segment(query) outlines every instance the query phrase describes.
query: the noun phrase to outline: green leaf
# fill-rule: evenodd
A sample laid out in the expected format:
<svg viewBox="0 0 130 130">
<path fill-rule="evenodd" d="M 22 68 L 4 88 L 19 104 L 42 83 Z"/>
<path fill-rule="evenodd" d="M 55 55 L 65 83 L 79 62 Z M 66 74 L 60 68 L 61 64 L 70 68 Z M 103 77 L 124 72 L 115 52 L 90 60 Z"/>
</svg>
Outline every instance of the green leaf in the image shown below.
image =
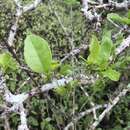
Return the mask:
<svg viewBox="0 0 130 130">
<path fill-rule="evenodd" d="M 99 65 L 106 64 L 107 64 L 108 61 L 111 54 L 112 48 L 113 48 L 113 44 L 111 38 L 109 37 L 110 35 L 107 31 L 106 35 L 105 33 L 102 39 L 100 53 L 98 57 L 98 61 Z"/>
<path fill-rule="evenodd" d="M 30 116 L 28 120 L 29 123 L 33 126 L 38 126 L 38 122 L 37 119 L 33 118 L 35 117 Z"/>
<path fill-rule="evenodd" d="M 74 87 L 77 87 L 75 86 L 79 83 L 75 80 L 73 81 L 72 81 L 67 85 L 60 87 L 59 85 L 59 87 L 54 89 L 54 93 L 55 92 L 61 96 L 65 96 L 69 94 Z"/>
<path fill-rule="evenodd" d="M 130 11 L 129 9 L 127 15 L 128 19 L 130 19 Z"/>
<path fill-rule="evenodd" d="M 96 64 L 97 62 L 98 57 L 99 55 L 100 49 L 100 45 L 98 40 L 97 37 L 93 35 L 91 41 L 89 51 L 90 51 L 90 55 L 89 55 L 87 60 L 88 64 Z"/>
<path fill-rule="evenodd" d="M 92 89 L 94 93 L 100 92 L 104 92 L 102 91 L 104 90 L 106 85 L 105 80 L 104 81 L 102 77 L 98 79 L 93 83 L 95 84 L 92 84 Z"/>
<path fill-rule="evenodd" d="M 110 56 L 113 49 L 113 44 L 111 38 L 111 33 L 110 31 L 106 31 L 103 35 L 102 41 L 101 42 L 101 46 L 98 41 L 98 40 L 94 35 L 92 38 L 90 46 L 90 55 L 88 56 L 87 63 L 89 64 L 93 64 L 98 65 L 100 70 L 104 70 L 108 65 L 108 61 Z"/>
<path fill-rule="evenodd" d="M 111 13 L 107 15 L 107 18 L 113 20 L 114 22 L 118 22 L 124 24 L 130 25 L 130 19 L 126 17 L 122 17 L 115 13 Z"/>
<path fill-rule="evenodd" d="M 6 53 L 2 53 L 4 54 L 0 54 L 0 65 L 3 69 L 5 72 L 7 69 L 16 70 L 18 68 L 17 64 L 15 60 L 16 59 L 12 59 L 14 58 L 10 55 L 12 54 Z"/>
<path fill-rule="evenodd" d="M 60 65 L 59 61 L 57 61 L 53 60 L 51 64 L 51 69 L 53 70 L 57 69 Z"/>
<path fill-rule="evenodd" d="M 47 120 L 47 118 L 45 119 L 40 123 L 41 129 L 42 130 L 57 130 L 51 125 L 50 121 L 52 120 L 48 118 Z"/>
<path fill-rule="evenodd" d="M 68 85 L 67 87 L 65 86 L 66 87 L 61 87 L 54 89 L 54 93 L 55 92 L 60 95 L 63 96 L 67 94 L 69 89 L 67 89 Z"/>
<path fill-rule="evenodd" d="M 130 19 L 129 19 L 125 17 L 123 17 L 122 23 L 129 25 L 130 25 Z"/>
<path fill-rule="evenodd" d="M 48 44 L 46 40 L 45 40 L 40 37 L 33 34 L 27 36 L 24 42 L 25 46 L 24 47 L 24 57 L 27 64 L 34 72 L 43 73 L 48 73 L 51 69 L 52 60 L 52 56 L 51 51 Z"/>
<path fill-rule="evenodd" d="M 114 13 L 109 13 L 107 16 L 107 18 L 113 20 L 114 21 L 118 21 L 118 22 L 122 21 L 122 16 L 121 18 L 118 14 Z"/>
<path fill-rule="evenodd" d="M 108 77 L 110 79 L 114 81 L 118 81 L 120 77 L 120 73 L 117 71 L 110 68 L 109 67 L 106 71 L 102 72 L 102 73 L 104 77 Z"/>
<path fill-rule="evenodd" d="M 60 74 L 65 75 L 65 76 L 71 74 L 72 74 L 72 66 L 68 64 L 64 64 L 66 65 L 62 65 L 60 69 Z"/>
</svg>

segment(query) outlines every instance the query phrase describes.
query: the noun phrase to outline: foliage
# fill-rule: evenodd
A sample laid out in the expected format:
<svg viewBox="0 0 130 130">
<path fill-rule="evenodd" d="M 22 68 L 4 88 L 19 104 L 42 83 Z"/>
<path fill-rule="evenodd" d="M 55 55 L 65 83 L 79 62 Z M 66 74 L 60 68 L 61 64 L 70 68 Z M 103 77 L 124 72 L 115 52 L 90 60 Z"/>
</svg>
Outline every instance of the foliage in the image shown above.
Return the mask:
<svg viewBox="0 0 130 130">
<path fill-rule="evenodd" d="M 3 71 L 7 71 L 6 72 L 10 70 L 16 70 L 18 66 L 17 65 L 17 61 L 16 63 L 15 59 L 12 59 L 14 58 L 10 55 L 12 54 L 6 53 L 2 53 L 4 54 L 0 54 L 0 66 L 2 67 Z"/>
<path fill-rule="evenodd" d="M 130 25 L 130 21 L 129 14 L 128 12 L 128 17 L 122 17 L 115 13 L 111 13 L 107 15 L 107 18 L 119 23 L 124 24 Z"/>
<path fill-rule="evenodd" d="M 101 41 L 101 45 L 96 36 L 93 36 L 91 41 L 90 48 L 90 55 L 89 55 L 87 60 L 87 64 L 91 65 L 95 64 L 93 65 L 97 65 L 96 68 L 94 67 L 91 68 L 94 69 L 99 70 L 99 73 L 103 74 L 104 77 L 107 77 L 114 81 L 118 81 L 120 77 L 120 73 L 115 70 L 114 70 L 110 67 L 111 65 L 109 64 L 109 60 L 112 53 L 112 49 L 114 45 L 113 44 L 110 35 L 111 37 L 110 32 L 107 32 L 107 33 L 103 35 L 103 37 Z"/>
<path fill-rule="evenodd" d="M 33 71 L 41 73 L 45 73 L 43 72 L 48 73 L 50 71 L 51 67 L 52 59 L 52 55 L 49 47 L 47 41 L 46 41 L 43 39 L 35 35 L 31 34 L 30 36 L 29 34 L 25 40 L 24 53 L 25 60 L 28 65 Z"/>
<path fill-rule="evenodd" d="M 59 79 L 66 76 L 71 76 L 75 78 L 81 76 L 81 74 L 86 76 L 86 77 L 98 75 L 98 79 L 91 85 L 83 85 L 84 90 L 90 95 L 90 100 L 81 90 L 79 81 L 73 81 L 69 84 L 65 86 L 43 94 L 38 94 L 34 97 L 31 97 L 28 102 L 24 104 L 26 106 L 28 115 L 28 122 L 30 129 L 41 130 L 55 130 L 62 129 L 73 119 L 73 115 L 90 108 L 90 103 L 88 102 L 92 99 L 97 104 L 103 104 L 109 101 L 109 97 L 111 97 L 117 89 L 121 90 L 122 88 L 118 87 L 119 82 L 125 84 L 130 81 L 129 67 L 130 59 L 130 54 L 129 49 L 119 57 L 115 57 L 115 49 L 122 41 L 127 34 L 121 33 L 115 40 L 112 35 L 118 32 L 108 21 L 104 20 L 101 27 L 103 29 L 108 27 L 105 26 L 111 26 L 113 30 L 109 31 L 107 28 L 105 32 L 101 32 L 93 34 L 94 30 L 90 23 L 85 21 L 83 16 L 80 12 L 81 8 L 78 0 L 63 0 L 65 1 L 58 0 L 52 1 L 52 4 L 45 0 L 45 3 L 39 6 L 36 10 L 23 15 L 19 22 L 19 28 L 17 32 L 15 48 L 18 61 L 15 60 L 11 54 L 4 51 L 7 49 L 5 39 L 9 33 L 10 23 L 12 23 L 13 14 L 15 13 L 15 8 L 14 4 L 11 0 L 3 1 L 0 9 L 0 37 L 1 37 L 0 41 L 2 48 L 0 56 L 0 66 L 4 72 L 8 88 L 15 94 L 25 92 L 29 92 L 30 90 L 52 81 L 52 80 Z M 128 129 L 130 125 L 130 110 L 129 103 L 130 97 L 128 94 L 111 112 L 96 130 L 105 130 Z M 78 47 L 83 44 L 89 44 L 89 51 L 85 52 L 82 52 L 71 60 L 71 58 L 61 64 L 59 61 L 70 52 L 73 46 Z M 125 16 L 120 16 L 123 14 L 111 13 L 107 14 L 107 18 L 110 19 L 120 25 L 130 25 L 130 11 L 127 15 L 124 11 Z M 93 113 L 88 116 L 86 116 L 75 124 L 78 130 L 85 130 L 93 120 Z M 11 114 L 10 119 L 10 123 L 13 130 L 18 126 L 19 118 L 16 114 Z M 0 129 L 3 130 L 3 120 L 0 118 Z M 29 3 L 32 1 L 24 0 L 23 4 Z M 27 80 L 29 76 L 27 71 L 31 74 L 31 79 Z M 59 23 L 59 18 L 64 27 Z M 28 34 L 28 30 L 32 32 L 31 34 Z M 125 82 L 122 78 L 128 79 Z M 49 74 L 49 79 L 45 77 Z M 97 111 L 97 116 L 101 111 Z M 4 102 L 3 101 L 0 97 L 0 102 Z M 84 61 L 83 62 L 80 58 L 81 56 Z"/>
</svg>

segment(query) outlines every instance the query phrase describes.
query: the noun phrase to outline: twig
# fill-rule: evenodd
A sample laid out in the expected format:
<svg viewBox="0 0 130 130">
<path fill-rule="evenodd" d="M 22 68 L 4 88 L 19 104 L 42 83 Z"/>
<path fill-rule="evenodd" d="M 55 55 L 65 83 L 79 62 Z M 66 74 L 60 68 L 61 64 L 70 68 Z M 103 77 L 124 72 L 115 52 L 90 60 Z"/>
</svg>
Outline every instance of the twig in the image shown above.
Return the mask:
<svg viewBox="0 0 130 130">
<path fill-rule="evenodd" d="M 118 55 L 122 52 L 128 47 L 130 46 L 130 35 L 125 39 L 124 39 L 120 46 L 116 48 L 115 53 L 117 55 Z"/>
<path fill-rule="evenodd" d="M 82 0 L 83 9 L 82 7 L 81 11 L 83 12 L 85 17 L 91 21 L 94 19 L 94 16 L 91 11 L 87 10 L 89 9 L 88 0 Z"/>
<path fill-rule="evenodd" d="M 51 83 L 46 84 L 41 87 L 41 91 L 44 92 L 49 90 L 52 89 L 59 87 L 65 86 L 66 85 L 72 81 L 73 81 L 73 78 L 71 77 L 67 78 L 63 78 L 59 80 L 56 80 Z"/>
<path fill-rule="evenodd" d="M 88 114 L 92 113 L 94 108 L 96 110 L 103 108 L 106 108 L 107 106 L 107 104 L 103 104 L 105 105 L 98 105 L 94 107 L 91 108 L 79 113 L 78 116 L 77 116 L 74 118 L 72 119 L 74 120 L 67 124 L 67 126 L 63 129 L 65 130 L 69 130 L 69 128 L 73 126 L 75 122 L 79 121 L 79 120 Z"/>
<path fill-rule="evenodd" d="M 82 46 L 78 48 L 73 50 L 69 53 L 62 59 L 61 60 L 60 62 L 61 64 L 67 59 L 71 56 L 76 56 L 74 55 L 78 54 L 83 50 L 87 50 L 88 46 L 89 45 L 82 45 Z"/>
<path fill-rule="evenodd" d="M 13 24 L 9 33 L 9 36 L 7 42 L 8 40 L 8 45 L 11 47 L 13 47 L 14 43 L 15 36 L 17 31 L 18 25 L 19 20 L 23 13 L 24 13 L 36 8 L 42 1 L 43 0 L 36 0 L 32 3 L 24 6 L 21 6 L 19 0 L 14 0 L 17 6 L 16 11 L 16 15 L 15 13 L 16 17 L 15 20 Z"/>
<path fill-rule="evenodd" d="M 100 4 L 95 6 L 95 9 L 103 9 L 101 8 L 105 9 L 110 8 L 108 9 L 115 10 L 119 10 L 126 9 L 130 8 L 130 2 L 125 0 L 126 1 L 124 1 L 120 3 L 116 3 L 118 2 L 111 1 L 106 4 Z"/>
<path fill-rule="evenodd" d="M 62 87 L 71 82 L 72 80 L 73 82 L 73 78 L 71 77 L 67 78 L 63 78 L 58 80 L 55 80 L 51 83 L 46 84 L 40 87 L 41 88 L 32 89 L 33 90 L 27 93 L 24 93 L 15 95 L 10 92 L 6 86 L 3 87 L 2 85 L 0 89 L 3 90 L 5 99 L 6 102 L 11 104 L 13 105 L 17 104 L 21 104 L 27 99 L 31 96 L 35 95 L 39 89 L 42 91 L 40 92 L 45 92 L 50 90 L 53 89 L 60 87 Z M 4 82 L 3 85 L 5 84 Z"/>
<path fill-rule="evenodd" d="M 90 103 L 90 105 L 94 108 L 95 105 L 93 101 L 90 99 L 89 95 L 81 85 L 80 87 L 81 89 L 84 93 L 87 98 L 88 96 L 88 99 Z M 97 120 L 97 117 L 96 110 L 94 109 L 93 110 L 94 119 Z"/>
<path fill-rule="evenodd" d="M 4 127 L 5 130 L 11 130 L 10 127 L 9 120 L 7 116 L 8 115 L 4 115 L 5 124 Z"/>
<path fill-rule="evenodd" d="M 29 4 L 23 7 L 23 13 L 30 11 L 36 8 L 42 1 L 43 0 L 36 0 L 31 4 Z"/>
<path fill-rule="evenodd" d="M 17 7 L 21 8 L 22 7 L 21 4 L 20 0 L 14 0 L 15 3 Z"/>
<path fill-rule="evenodd" d="M 19 128 L 22 128 L 17 130 L 28 130 L 27 121 L 25 124 L 25 118 L 24 121 L 24 127 L 22 123 L 23 121 L 23 119 L 25 116 L 22 110 L 24 109 L 23 106 L 24 105 L 21 105 L 25 99 L 26 99 L 27 95 L 23 93 L 24 94 L 13 95 L 10 91 L 6 85 L 4 81 L 5 81 L 3 76 L 1 71 L 0 74 L 0 80 L 1 82 L 0 87 L 0 91 L 1 89 L 4 95 L 4 98 L 7 104 L 8 102 L 9 104 L 13 105 L 13 108 L 14 112 L 18 112 L 19 107 L 23 109 L 20 109 L 22 113 L 20 113 L 21 121 L 21 126 L 20 124 L 21 127 Z M 6 124 L 6 125 L 8 128 L 9 130 L 9 124 Z M 7 119 L 6 116 L 6 114 L 4 114 L 5 119 Z M 6 123 L 8 123 L 7 121 Z"/>
<path fill-rule="evenodd" d="M 125 96 L 128 91 L 127 87 L 126 89 L 125 87 L 119 94 L 116 98 L 115 96 L 115 99 L 111 101 L 112 102 L 108 104 L 108 106 L 102 113 L 98 118 L 99 119 L 95 121 L 91 126 L 90 130 L 95 130 L 95 129 L 103 119 L 107 113 L 109 113 L 112 109 L 120 100 L 123 96 Z"/>
<path fill-rule="evenodd" d="M 29 130 L 27 126 L 27 120 L 26 115 L 27 117 L 25 110 L 22 103 L 21 105 L 20 103 L 19 109 L 20 113 L 19 111 L 21 122 L 22 123 L 18 126 L 18 130 Z"/>
<path fill-rule="evenodd" d="M 129 7 L 130 9 L 130 1 L 128 1 L 126 0 L 120 3 L 114 2 L 110 0 L 107 2 L 109 3 L 103 3 L 103 1 L 101 0 L 99 0 L 99 4 L 97 6 L 97 3 L 93 4 L 90 6 L 91 5 L 88 5 L 92 3 L 88 0 L 82 0 L 82 2 L 83 8 L 81 10 L 86 18 L 87 20 L 92 21 L 94 20 L 95 21 L 98 23 L 100 23 L 102 19 L 102 17 L 97 10 L 101 9 L 108 10 L 120 10 L 124 9 L 128 10 Z"/>
</svg>

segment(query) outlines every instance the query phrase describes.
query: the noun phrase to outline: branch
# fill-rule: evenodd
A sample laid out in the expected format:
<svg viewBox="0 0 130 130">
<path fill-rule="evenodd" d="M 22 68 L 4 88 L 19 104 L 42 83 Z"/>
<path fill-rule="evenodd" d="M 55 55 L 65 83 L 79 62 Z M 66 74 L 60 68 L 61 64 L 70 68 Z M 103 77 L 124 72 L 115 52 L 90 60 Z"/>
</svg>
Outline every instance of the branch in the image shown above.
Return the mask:
<svg viewBox="0 0 130 130">
<path fill-rule="evenodd" d="M 68 129 L 74 125 L 74 123 L 75 123 L 88 114 L 92 113 L 94 109 L 97 110 L 102 108 L 106 108 L 107 106 L 107 104 L 103 104 L 105 105 L 98 105 L 94 107 L 91 108 L 79 113 L 78 116 L 77 115 L 74 119 L 73 117 L 73 121 L 72 121 L 68 124 L 67 125 L 64 129 L 65 130 L 70 130 Z"/>
<path fill-rule="evenodd" d="M 129 90 L 126 88 L 124 88 L 119 94 L 117 97 L 116 96 L 114 100 L 112 100 L 112 102 L 108 104 L 108 106 L 102 113 L 98 118 L 99 119 L 95 121 L 91 126 L 90 130 L 95 130 L 95 129 L 103 119 L 107 113 L 109 113 L 115 105 L 119 102 L 122 97 L 126 95 Z"/>
<path fill-rule="evenodd" d="M 22 103 L 21 105 L 20 103 L 19 110 L 20 112 L 19 113 L 21 121 L 21 123 L 18 127 L 18 130 L 29 130 L 27 126 L 27 120 L 26 115 L 27 117 L 25 110 Z"/>
<path fill-rule="evenodd" d="M 82 4 L 83 8 L 81 10 L 86 18 L 90 20 L 91 22 L 93 20 L 95 16 L 93 15 L 91 10 L 89 10 L 88 0 L 82 0 Z"/>
<path fill-rule="evenodd" d="M 26 11 L 30 11 L 36 8 L 42 1 L 43 0 L 36 0 L 31 4 L 29 4 L 23 7 L 23 13 L 28 12 Z"/>
<path fill-rule="evenodd" d="M 36 88 L 35 90 L 35 88 L 31 91 L 28 93 L 28 96 L 32 95 L 30 96 L 32 96 L 36 94 L 37 92 L 37 90 L 41 90 L 41 92 L 45 92 L 50 90 L 53 89 L 60 87 L 62 87 L 66 85 L 72 81 L 73 81 L 73 78 L 71 77 L 67 77 L 69 78 L 64 78 L 57 80 L 52 81 L 52 83 L 44 84 L 46 85 L 41 86 L 41 88 Z"/>
<path fill-rule="evenodd" d="M 117 49 L 115 50 L 115 54 L 118 55 L 122 52 L 128 47 L 130 46 L 130 34 L 126 39 L 125 38 L 119 47 L 117 47 Z"/>
<path fill-rule="evenodd" d="M 66 55 L 62 60 L 61 58 L 60 64 L 61 64 L 67 59 L 71 56 L 74 56 L 78 54 L 83 50 L 87 50 L 88 46 L 88 45 L 83 44 L 82 46 L 78 48 L 73 50 Z"/>
<path fill-rule="evenodd" d="M 13 47 L 15 37 L 17 30 L 18 26 L 18 22 L 21 15 L 21 9 L 20 11 L 18 8 L 16 17 L 15 21 L 12 26 L 10 30 L 7 42 L 9 46 L 9 47 Z"/>
<path fill-rule="evenodd" d="M 113 1 L 109 2 L 106 4 L 100 4 L 95 6 L 96 9 L 108 9 L 108 7 L 110 11 L 110 9 L 113 10 L 121 10 L 126 9 L 126 11 L 129 7 L 130 9 L 130 1 L 125 1 L 127 0 L 124 1 L 120 3 L 115 2 Z"/>
<path fill-rule="evenodd" d="M 16 17 L 14 22 L 11 28 L 9 33 L 8 40 L 7 39 L 9 47 L 13 47 L 14 43 L 15 36 L 18 28 L 18 24 L 19 20 L 23 13 L 30 11 L 36 8 L 42 1 L 43 0 L 35 0 L 33 3 L 23 6 L 22 7 L 19 1 L 19 0 L 14 0 L 17 6 L 16 11 L 15 17 L 16 15 Z"/>
<path fill-rule="evenodd" d="M 81 85 L 80 87 L 81 89 L 84 93 L 87 98 L 88 96 L 88 99 L 92 108 L 93 107 L 95 106 L 95 104 L 91 99 L 89 95 Z M 97 118 L 96 110 L 94 108 L 93 110 L 94 119 L 96 120 Z"/>
<path fill-rule="evenodd" d="M 4 115 L 5 124 L 4 127 L 5 130 L 11 130 L 8 117 L 6 116 L 8 115 Z"/>
<path fill-rule="evenodd" d="M 15 3 L 17 7 L 21 8 L 22 7 L 21 4 L 20 0 L 14 0 Z"/>
<path fill-rule="evenodd" d="M 4 81 L 6 80 L 4 80 L 1 72 L 0 79 L 1 77 L 0 81 L 1 80 L 0 84 L 0 88 L 2 91 L 4 95 L 6 103 L 8 103 L 12 105 L 13 106 L 5 110 L 6 111 L 2 113 L 3 117 L 8 113 L 11 112 L 15 112 L 19 114 L 20 115 L 21 123 L 18 127 L 18 130 L 29 130 L 27 125 L 27 121 L 26 117 L 25 108 L 23 106 L 24 101 L 30 97 L 31 96 L 35 95 L 38 92 L 36 91 L 40 88 L 34 89 L 30 92 L 28 93 L 24 93 L 16 95 L 12 94 L 6 86 L 5 82 Z M 73 78 L 69 77 L 71 78 L 64 78 L 57 80 L 56 80 L 51 83 L 46 84 L 42 86 L 41 86 L 40 90 L 42 91 L 40 92 L 50 91 L 48 90 L 53 89 L 58 87 L 62 87 L 71 82 L 72 80 L 73 82 Z"/>
<path fill-rule="evenodd" d="M 40 88 L 32 89 L 33 90 L 27 93 L 24 93 L 15 95 L 10 92 L 7 87 L 6 88 L 4 81 L 3 83 L 0 87 L 1 87 L 0 89 L 3 90 L 4 95 L 5 99 L 6 102 L 11 104 L 15 106 L 14 107 L 20 104 L 21 104 L 27 99 L 31 96 L 34 96 L 37 92 L 37 90 L 41 90 L 41 92 L 45 92 L 50 90 L 53 89 L 60 87 L 62 87 L 66 85 L 72 81 L 73 81 L 73 78 L 71 77 L 67 78 L 63 78 L 58 80 L 52 81 L 52 83 L 49 83 L 42 86 Z M 4 87 L 1 86 L 5 85 L 4 86 Z M 13 107 L 12 110 L 14 109 Z"/>
<path fill-rule="evenodd" d="M 9 105 L 13 105 L 10 110 L 16 112 L 20 112 L 19 115 L 20 113 L 21 120 L 21 124 L 18 129 L 19 130 L 29 130 L 27 124 L 25 111 L 24 113 L 24 109 L 25 110 L 22 104 L 23 102 L 27 97 L 27 95 L 23 93 L 24 94 L 13 95 L 8 88 L 5 83 L 5 80 L 2 74 L 2 72 L 0 72 L 0 90 L 3 92 L 4 96 L 5 102 L 11 104 Z M 6 111 L 4 114 L 4 117 L 6 117 Z M 8 126 L 9 129 L 9 124 L 7 124 Z"/>
<path fill-rule="evenodd" d="M 99 5 L 98 3 L 93 4 L 95 3 L 92 4 L 90 0 L 82 0 L 82 4 L 83 8 L 81 10 L 86 18 L 87 20 L 92 21 L 94 20 L 95 21 L 99 23 L 101 22 L 102 18 L 101 13 L 100 15 L 98 10 L 100 9 L 109 10 L 124 10 L 122 9 L 128 10 L 130 7 L 130 1 L 128 1 L 126 0 L 120 3 L 114 2 L 110 0 L 110 1 L 107 2 L 109 3 L 103 3 L 103 1 L 101 0 L 97 0 L 99 1 Z"/>
</svg>

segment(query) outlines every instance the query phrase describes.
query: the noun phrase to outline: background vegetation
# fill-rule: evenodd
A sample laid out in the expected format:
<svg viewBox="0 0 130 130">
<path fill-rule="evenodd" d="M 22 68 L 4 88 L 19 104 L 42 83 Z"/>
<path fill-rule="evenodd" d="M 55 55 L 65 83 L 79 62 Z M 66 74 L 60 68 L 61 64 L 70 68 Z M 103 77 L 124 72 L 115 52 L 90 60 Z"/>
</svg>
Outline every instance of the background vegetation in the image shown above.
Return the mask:
<svg viewBox="0 0 130 130">
<path fill-rule="evenodd" d="M 96 80 L 90 84 L 85 85 L 85 80 L 81 81 L 84 83 L 72 82 L 61 89 L 56 89 L 43 93 L 39 93 L 34 96 L 29 98 L 24 104 L 26 106 L 27 114 L 28 125 L 30 130 L 63 130 L 69 122 L 70 122 L 81 112 L 91 107 L 90 101 L 94 101 L 95 105 L 101 104 L 105 104 L 112 101 L 118 93 L 129 83 L 130 79 L 130 75 L 129 73 L 130 69 L 129 65 L 130 57 L 129 49 L 126 49 L 120 56 L 116 57 L 109 65 L 116 69 L 121 75 L 119 81 L 114 81 L 100 75 L 100 67 L 97 65 L 88 65 L 85 60 L 86 60 L 90 53 L 89 49 L 83 49 L 80 53 L 73 57 L 69 57 L 62 65 L 53 71 L 51 73 L 49 77 L 44 77 L 44 75 L 33 72 L 30 68 L 28 68 L 24 59 L 23 53 L 24 47 L 24 41 L 26 37 L 30 32 L 37 35 L 42 37 L 48 42 L 52 52 L 53 59 L 59 62 L 69 53 L 75 48 L 79 48 L 83 45 L 90 45 L 92 35 L 96 35 L 100 42 L 104 34 L 104 32 L 108 30 L 112 32 L 112 36 L 116 34 L 119 30 L 112 24 L 106 18 L 107 14 L 104 10 L 103 14 L 105 18 L 101 23 L 99 30 L 95 30 L 94 23 L 87 21 L 81 11 L 81 5 L 80 1 L 54 0 L 43 0 L 42 4 L 41 4 L 34 10 L 28 12 L 23 15 L 19 21 L 19 26 L 14 44 L 14 49 L 17 55 L 14 57 L 19 65 L 18 69 L 17 66 L 13 71 L 10 67 L 4 70 L 4 75 L 6 79 L 6 83 L 10 91 L 14 94 L 28 92 L 32 89 L 42 85 L 50 82 L 55 79 L 59 79 L 66 76 L 70 76 L 76 78 L 83 76 L 88 77 L 93 77 L 94 79 L 89 78 L 89 81 Z M 122 98 L 118 104 L 107 114 L 98 126 L 97 130 L 125 130 L 130 129 L 130 95 L 128 94 Z M 16 8 L 14 2 L 11 0 L 0 0 L 0 52 L 2 53 L 8 51 L 12 52 L 8 48 L 7 41 L 10 29 L 15 18 L 15 12 Z M 93 113 L 85 116 L 75 123 L 74 130 L 82 130 L 89 129 L 91 125 L 94 120 Z M 10 124 L 11 130 L 16 130 L 19 123 L 20 122 L 19 115 L 15 113 L 11 113 L 8 118 Z M 111 37 L 115 46 L 120 44 L 124 38 L 125 38 L 130 34 L 124 31 L 115 38 Z M 2 118 L 0 121 L 0 130 L 4 130 L 4 121 Z M 118 14 L 122 16 L 127 16 L 126 11 L 119 11 Z M 23 0 L 23 4 L 31 3 L 31 1 L 27 0 Z M 1 104 L 4 104 L 3 96 L 1 93 Z M 101 109 L 96 111 L 99 116 L 103 109 Z M 85 90 L 89 95 L 89 97 L 84 94 Z M 99 77 L 97 80 L 97 74 Z M 120 22 L 119 25 L 122 26 Z"/>
</svg>

